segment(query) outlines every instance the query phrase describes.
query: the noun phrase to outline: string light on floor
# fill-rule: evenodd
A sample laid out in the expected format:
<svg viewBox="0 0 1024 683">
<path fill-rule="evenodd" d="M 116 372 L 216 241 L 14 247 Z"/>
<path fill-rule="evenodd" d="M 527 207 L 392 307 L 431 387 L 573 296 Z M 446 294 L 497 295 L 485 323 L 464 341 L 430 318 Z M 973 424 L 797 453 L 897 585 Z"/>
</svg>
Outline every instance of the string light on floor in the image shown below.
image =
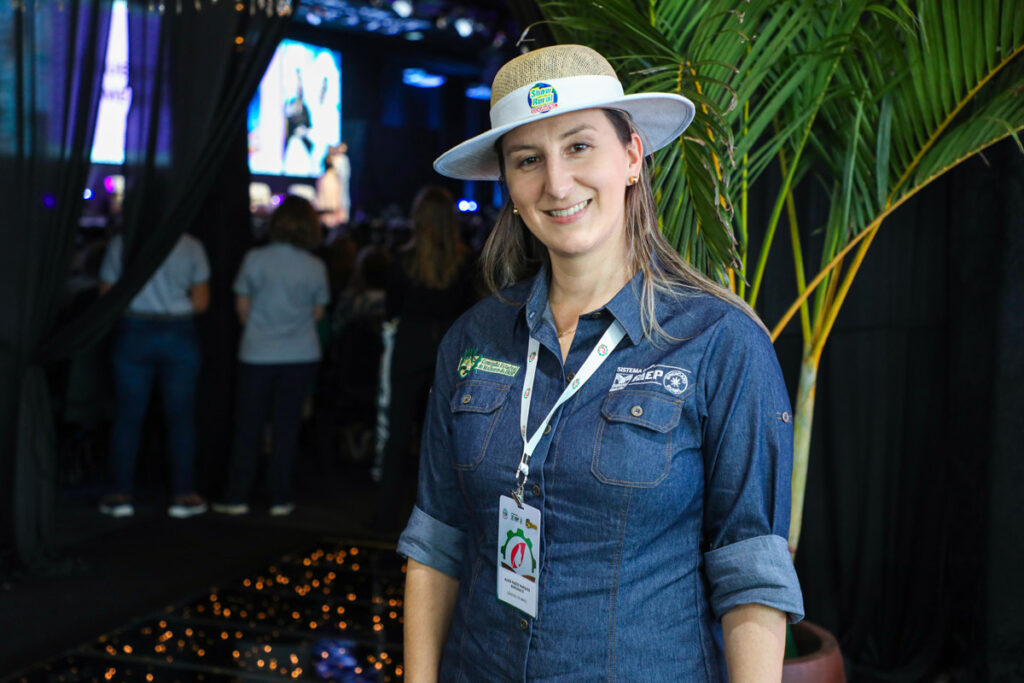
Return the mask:
<svg viewBox="0 0 1024 683">
<path fill-rule="evenodd" d="M 258 571 L 96 639 L 93 643 L 38 667 L 13 680 L 25 683 L 40 681 L 196 681 L 228 683 L 225 669 L 260 677 L 291 680 L 324 677 L 356 683 L 395 683 L 403 680 L 402 645 L 404 562 L 388 547 L 373 548 L 346 543 L 319 546 L 308 553 L 291 554 Z"/>
</svg>

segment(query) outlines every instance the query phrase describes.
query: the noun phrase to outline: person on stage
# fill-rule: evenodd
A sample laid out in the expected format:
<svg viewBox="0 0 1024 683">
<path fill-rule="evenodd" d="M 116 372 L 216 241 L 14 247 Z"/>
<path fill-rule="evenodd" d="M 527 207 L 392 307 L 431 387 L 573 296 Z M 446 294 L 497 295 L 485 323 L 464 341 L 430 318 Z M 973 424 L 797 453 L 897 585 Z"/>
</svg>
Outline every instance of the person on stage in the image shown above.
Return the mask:
<svg viewBox="0 0 1024 683">
<path fill-rule="evenodd" d="M 660 234 L 646 156 L 675 141 L 693 118 L 694 105 L 681 95 L 658 93 L 625 95 L 613 69 L 601 55 L 581 45 L 562 45 L 532 51 L 507 63 L 493 79 L 490 130 L 451 149 L 435 161 L 435 170 L 452 178 L 503 180 L 508 197 L 480 260 L 493 294 L 458 319 L 441 343 L 423 434 L 417 503 L 397 547 L 408 559 L 405 601 L 405 678 L 409 681 L 562 681 L 566 680 L 779 681 L 787 623 L 803 618 L 802 595 L 787 546 L 792 440 L 789 398 L 768 333 L 751 309 L 682 260 Z"/>
</svg>

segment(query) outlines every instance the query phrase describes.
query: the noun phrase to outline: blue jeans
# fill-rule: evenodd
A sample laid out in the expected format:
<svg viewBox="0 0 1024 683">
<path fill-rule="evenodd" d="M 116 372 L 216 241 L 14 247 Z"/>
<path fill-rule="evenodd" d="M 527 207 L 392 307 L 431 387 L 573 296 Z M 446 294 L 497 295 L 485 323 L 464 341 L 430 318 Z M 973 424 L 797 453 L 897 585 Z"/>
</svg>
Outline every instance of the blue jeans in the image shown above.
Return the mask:
<svg viewBox="0 0 1024 683">
<path fill-rule="evenodd" d="M 200 355 L 193 318 L 149 319 L 126 317 L 121 322 L 113 354 L 113 364 L 116 394 L 116 413 L 111 434 L 111 450 L 113 475 L 118 492 L 128 494 L 132 489 L 141 433 L 154 380 L 159 379 L 170 449 L 172 488 L 173 495 L 183 495 L 195 491 L 194 466 L 196 436 L 195 419 L 195 397 L 200 361 Z"/>
<path fill-rule="evenodd" d="M 293 502 L 291 489 L 292 465 L 300 431 L 303 403 L 313 388 L 319 363 L 315 362 L 264 364 L 239 363 L 235 440 L 226 499 L 227 503 L 241 503 L 247 500 L 259 465 L 264 424 L 270 419 L 272 427 L 273 450 L 268 467 L 267 478 L 271 505 Z"/>
</svg>

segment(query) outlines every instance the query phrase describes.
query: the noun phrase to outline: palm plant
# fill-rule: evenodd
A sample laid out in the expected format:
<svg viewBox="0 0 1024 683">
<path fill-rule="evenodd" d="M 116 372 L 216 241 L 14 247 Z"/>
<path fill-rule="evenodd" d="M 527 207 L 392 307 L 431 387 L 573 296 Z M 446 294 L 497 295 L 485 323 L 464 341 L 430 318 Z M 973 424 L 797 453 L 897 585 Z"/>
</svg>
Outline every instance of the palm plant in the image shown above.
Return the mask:
<svg viewBox="0 0 1024 683">
<path fill-rule="evenodd" d="M 538 0 L 560 41 L 589 44 L 610 59 L 631 91 L 656 90 L 684 93 L 698 104 L 697 116 L 682 141 L 655 154 L 654 187 L 661 211 L 663 232 L 683 255 L 756 306 L 769 253 L 787 245 L 775 235 L 785 215 L 798 297 L 772 329 L 772 340 L 798 315 L 803 345 L 799 384 L 795 403 L 794 464 L 790 548 L 795 553 L 799 540 L 817 379 L 822 352 L 864 257 L 886 218 L 925 187 L 958 164 L 1010 135 L 1018 142 L 1024 118 L 1024 2 L 1010 0 Z M 802 242 L 793 195 L 798 187 L 815 182 L 827 195 L 830 207 L 826 224 L 812 227 L 822 242 L 814 250 Z M 752 188 L 773 166 L 781 176 L 773 207 L 756 246 L 748 229 L 748 197 Z M 808 263 L 818 267 L 809 278 Z"/>
</svg>

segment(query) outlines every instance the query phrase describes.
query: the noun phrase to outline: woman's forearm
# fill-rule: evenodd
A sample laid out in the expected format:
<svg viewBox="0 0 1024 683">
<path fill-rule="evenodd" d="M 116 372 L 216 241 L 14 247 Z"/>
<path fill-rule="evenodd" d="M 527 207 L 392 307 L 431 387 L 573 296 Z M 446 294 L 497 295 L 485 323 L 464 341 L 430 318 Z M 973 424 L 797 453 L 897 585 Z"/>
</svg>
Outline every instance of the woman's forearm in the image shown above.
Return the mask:
<svg viewBox="0 0 1024 683">
<path fill-rule="evenodd" d="M 404 603 L 404 652 L 405 680 L 409 683 L 434 683 L 437 679 L 441 653 L 450 625 L 458 589 L 458 580 L 428 566 L 410 559 L 407 567 Z"/>
<path fill-rule="evenodd" d="M 733 608 L 722 617 L 723 641 L 730 683 L 777 683 L 781 681 L 786 635 L 786 620 L 784 612 L 759 604 L 746 604 Z"/>
</svg>

